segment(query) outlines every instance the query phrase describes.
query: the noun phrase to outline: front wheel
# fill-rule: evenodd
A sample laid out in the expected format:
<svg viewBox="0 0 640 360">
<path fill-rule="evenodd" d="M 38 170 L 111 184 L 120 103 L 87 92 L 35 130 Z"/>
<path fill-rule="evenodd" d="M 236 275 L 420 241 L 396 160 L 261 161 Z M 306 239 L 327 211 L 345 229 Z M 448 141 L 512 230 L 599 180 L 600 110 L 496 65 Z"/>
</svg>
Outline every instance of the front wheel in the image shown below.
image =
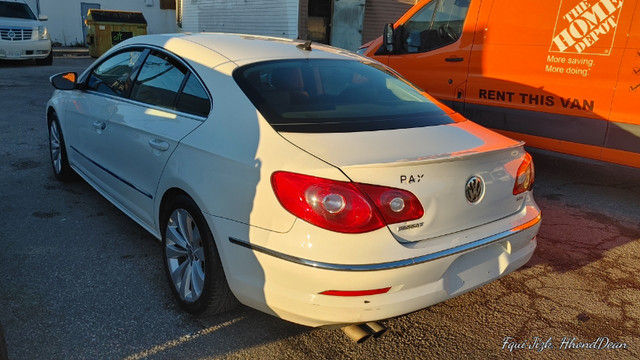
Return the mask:
<svg viewBox="0 0 640 360">
<path fill-rule="evenodd" d="M 60 124 L 55 113 L 50 116 L 49 123 L 49 140 L 50 158 L 54 175 L 58 180 L 66 182 L 72 180 L 74 177 L 74 171 L 70 166 L 68 160 L 65 145 L 64 138 L 60 128 Z"/>
<path fill-rule="evenodd" d="M 218 252 L 212 235 L 202 214 L 193 200 L 185 195 L 179 195 L 172 200 L 164 213 L 163 228 L 162 232 L 166 274 L 171 285 L 172 292 L 182 308 L 193 314 L 198 314 L 207 310 L 213 314 L 225 312 L 236 306 L 236 300 L 228 286 Z"/>
</svg>

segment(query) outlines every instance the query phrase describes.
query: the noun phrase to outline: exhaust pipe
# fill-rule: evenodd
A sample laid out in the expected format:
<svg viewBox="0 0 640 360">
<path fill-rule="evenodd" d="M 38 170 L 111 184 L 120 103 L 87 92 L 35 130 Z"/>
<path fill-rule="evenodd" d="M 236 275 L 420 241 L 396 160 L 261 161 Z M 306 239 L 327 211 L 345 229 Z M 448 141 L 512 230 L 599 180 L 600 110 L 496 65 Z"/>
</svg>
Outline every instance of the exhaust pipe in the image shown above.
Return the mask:
<svg viewBox="0 0 640 360">
<path fill-rule="evenodd" d="M 359 325 L 355 324 L 351 325 L 341 328 L 344 332 L 350 339 L 359 344 L 367 340 L 372 334 Z"/>
<path fill-rule="evenodd" d="M 387 328 L 380 324 L 376 322 L 369 322 L 364 324 L 355 324 L 344 327 L 342 329 L 347 336 L 355 342 L 359 344 L 365 341 L 371 337 L 377 338 L 381 336 L 386 332 Z"/>
<path fill-rule="evenodd" d="M 366 330 L 372 334 L 374 338 L 378 338 L 385 334 L 387 330 L 387 328 L 377 322 L 368 322 L 362 325 L 366 328 Z"/>
</svg>

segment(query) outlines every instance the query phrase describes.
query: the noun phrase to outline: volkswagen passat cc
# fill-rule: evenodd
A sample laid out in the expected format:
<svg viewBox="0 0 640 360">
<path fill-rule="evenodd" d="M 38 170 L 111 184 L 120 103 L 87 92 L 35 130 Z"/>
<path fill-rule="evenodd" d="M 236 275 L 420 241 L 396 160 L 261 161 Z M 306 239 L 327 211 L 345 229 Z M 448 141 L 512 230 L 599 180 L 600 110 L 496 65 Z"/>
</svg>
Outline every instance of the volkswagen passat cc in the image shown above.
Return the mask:
<svg viewBox="0 0 640 360">
<path fill-rule="evenodd" d="M 534 252 L 541 216 L 532 196 L 534 165 L 521 144 L 464 119 L 381 64 L 349 52 L 325 46 L 282 39 L 222 34 L 146 35 L 129 39 L 109 51 L 81 74 L 63 73 L 50 78 L 57 89 L 47 105 L 51 161 L 56 178 L 67 181 L 76 173 L 121 210 L 163 242 L 165 270 L 174 296 L 182 307 L 192 313 L 226 311 L 237 301 L 290 321 L 310 326 L 331 326 L 379 320 L 405 314 L 462 294 L 507 274 L 526 264 Z"/>
</svg>

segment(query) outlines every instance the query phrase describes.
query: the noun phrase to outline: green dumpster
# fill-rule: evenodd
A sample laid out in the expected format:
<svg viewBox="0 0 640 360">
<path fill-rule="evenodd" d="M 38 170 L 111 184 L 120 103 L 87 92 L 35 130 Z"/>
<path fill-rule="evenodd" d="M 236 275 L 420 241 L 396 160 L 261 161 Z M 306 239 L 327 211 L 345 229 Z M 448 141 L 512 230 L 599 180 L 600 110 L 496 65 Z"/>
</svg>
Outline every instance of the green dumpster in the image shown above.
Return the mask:
<svg viewBox="0 0 640 360">
<path fill-rule="evenodd" d="M 86 40 L 89 50 L 90 56 L 97 58 L 118 43 L 134 36 L 143 35 L 147 33 L 147 22 L 141 12 L 134 12 L 110 10 L 89 9 L 85 23 L 88 28 Z"/>
</svg>

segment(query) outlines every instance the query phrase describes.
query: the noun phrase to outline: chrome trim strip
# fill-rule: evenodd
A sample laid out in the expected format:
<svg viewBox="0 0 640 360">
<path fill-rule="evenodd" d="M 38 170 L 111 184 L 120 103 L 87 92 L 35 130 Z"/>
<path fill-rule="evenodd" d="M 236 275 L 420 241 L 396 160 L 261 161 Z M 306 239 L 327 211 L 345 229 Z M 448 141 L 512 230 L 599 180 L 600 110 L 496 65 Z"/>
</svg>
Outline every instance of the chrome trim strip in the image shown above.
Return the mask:
<svg viewBox="0 0 640 360">
<path fill-rule="evenodd" d="M 436 260 L 489 245 L 526 230 L 534 226 L 540 222 L 541 218 L 539 215 L 537 218 L 529 222 L 526 227 L 518 227 L 481 239 L 462 245 L 452 248 L 414 258 L 383 263 L 369 264 L 356 264 L 350 265 L 319 262 L 301 258 L 285 254 L 257 245 L 231 237 L 229 237 L 229 241 L 234 244 L 284 260 L 298 264 L 326 270 L 343 271 L 373 271 L 388 270 L 420 264 Z"/>
<path fill-rule="evenodd" d="M 81 152 L 73 146 L 70 146 L 72 150 L 73 150 L 78 154 L 96 166 L 117 179 L 123 183 L 128 186 L 150 199 L 154 199 L 152 195 L 139 188 L 127 181 L 117 175 L 90 158 Z"/>
</svg>

